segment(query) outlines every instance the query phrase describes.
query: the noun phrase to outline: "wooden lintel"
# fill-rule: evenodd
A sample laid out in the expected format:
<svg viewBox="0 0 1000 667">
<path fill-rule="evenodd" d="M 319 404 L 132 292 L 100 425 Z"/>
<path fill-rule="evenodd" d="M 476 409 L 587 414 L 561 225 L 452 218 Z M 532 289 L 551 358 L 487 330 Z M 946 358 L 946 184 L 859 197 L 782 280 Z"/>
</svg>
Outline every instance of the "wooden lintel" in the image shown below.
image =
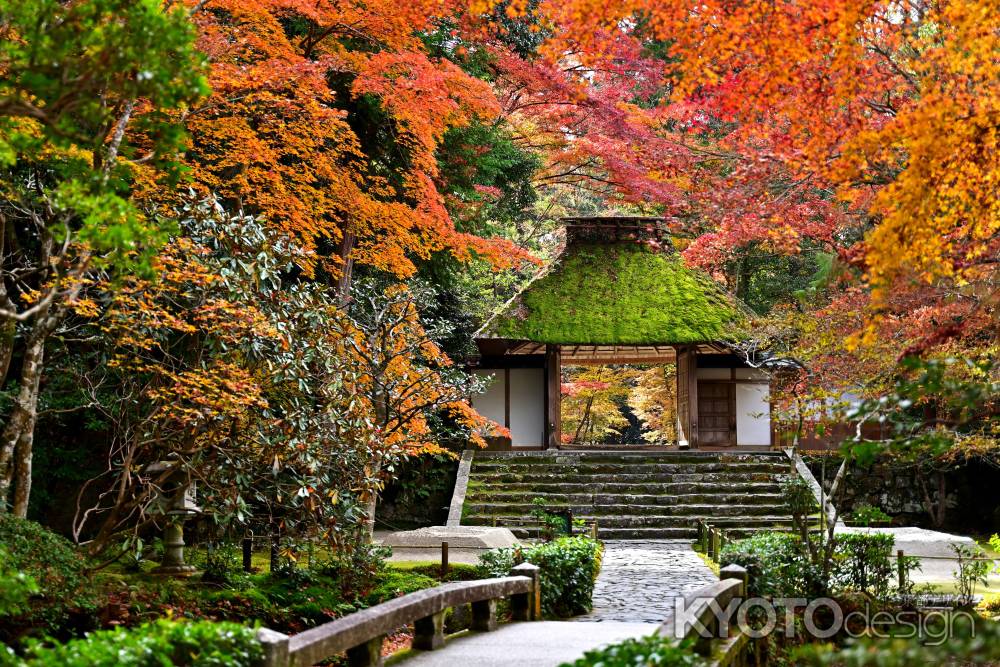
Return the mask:
<svg viewBox="0 0 1000 667">
<path fill-rule="evenodd" d="M 662 356 L 664 357 L 626 356 L 600 357 L 583 357 L 579 358 L 567 357 L 563 357 L 563 364 L 569 366 L 589 366 L 613 364 L 663 365 L 676 363 L 675 356 Z"/>
</svg>

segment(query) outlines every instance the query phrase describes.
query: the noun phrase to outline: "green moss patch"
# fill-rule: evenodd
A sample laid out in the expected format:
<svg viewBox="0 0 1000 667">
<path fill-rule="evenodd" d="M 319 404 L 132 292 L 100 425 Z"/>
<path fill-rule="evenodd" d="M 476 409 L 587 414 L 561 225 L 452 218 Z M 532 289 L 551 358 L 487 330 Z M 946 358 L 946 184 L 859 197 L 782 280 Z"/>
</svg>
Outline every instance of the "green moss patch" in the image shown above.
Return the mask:
<svg viewBox="0 0 1000 667">
<path fill-rule="evenodd" d="M 546 274 L 533 281 L 506 310 L 496 316 L 485 328 L 488 336 L 556 344 L 682 344 L 736 339 L 747 318 L 737 301 L 708 276 L 686 266 L 676 253 L 656 252 L 641 244 L 610 243 L 606 244 L 574 244 L 567 249 Z"/>
</svg>

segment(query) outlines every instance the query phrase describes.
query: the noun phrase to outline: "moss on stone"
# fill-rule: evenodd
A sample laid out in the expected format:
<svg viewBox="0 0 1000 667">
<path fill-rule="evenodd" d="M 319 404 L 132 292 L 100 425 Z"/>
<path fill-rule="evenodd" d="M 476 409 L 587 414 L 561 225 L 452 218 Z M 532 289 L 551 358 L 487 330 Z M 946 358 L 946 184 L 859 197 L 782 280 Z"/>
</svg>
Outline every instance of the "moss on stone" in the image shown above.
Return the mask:
<svg viewBox="0 0 1000 667">
<path fill-rule="evenodd" d="M 656 252 L 641 244 L 610 243 L 606 244 L 574 244 L 567 249 L 547 272 L 530 283 L 514 301 L 488 324 L 484 332 L 487 336 L 555 344 L 683 344 L 735 339 L 747 318 L 744 309 L 710 277 L 686 266 L 676 253 Z"/>
</svg>

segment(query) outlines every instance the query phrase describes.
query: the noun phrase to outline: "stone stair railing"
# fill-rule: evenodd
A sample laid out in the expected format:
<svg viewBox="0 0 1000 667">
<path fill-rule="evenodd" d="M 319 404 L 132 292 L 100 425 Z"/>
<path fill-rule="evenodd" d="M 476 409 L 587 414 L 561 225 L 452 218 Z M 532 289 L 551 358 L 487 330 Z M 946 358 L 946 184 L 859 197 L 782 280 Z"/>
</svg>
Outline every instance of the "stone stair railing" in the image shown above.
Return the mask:
<svg viewBox="0 0 1000 667">
<path fill-rule="evenodd" d="M 449 583 L 408 594 L 291 636 L 264 628 L 258 631 L 258 639 L 263 645 L 265 656 L 259 667 L 308 667 L 345 652 L 349 667 L 379 667 L 383 664 L 382 645 L 387 634 L 412 623 L 414 627 L 413 649 L 434 650 L 444 645 L 444 616 L 448 608 L 470 604 L 472 611 L 472 629 L 476 631 L 491 631 L 497 628 L 497 600 L 509 597 L 512 618 L 519 621 L 539 620 L 541 614 L 539 567 L 529 563 L 523 563 L 512 568 L 511 576 L 473 581 Z"/>
</svg>

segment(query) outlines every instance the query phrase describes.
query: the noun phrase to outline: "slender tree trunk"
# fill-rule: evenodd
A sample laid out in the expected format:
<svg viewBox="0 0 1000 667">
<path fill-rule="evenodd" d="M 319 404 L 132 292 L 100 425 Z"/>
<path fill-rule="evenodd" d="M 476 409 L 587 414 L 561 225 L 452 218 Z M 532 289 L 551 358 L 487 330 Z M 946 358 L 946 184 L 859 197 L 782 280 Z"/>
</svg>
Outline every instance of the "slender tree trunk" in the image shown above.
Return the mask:
<svg viewBox="0 0 1000 667">
<path fill-rule="evenodd" d="M 5 384 L 13 352 L 16 330 L 16 322 L 12 319 L 1 319 L 0 324 L 0 390 Z M 11 311 L 15 310 L 15 306 L 10 299 L 4 277 L 4 262 L 7 250 L 7 239 L 8 231 L 5 217 L 0 212 L 0 307 Z M 2 499 L 0 499 L 0 505 L 2 505 Z"/>
<path fill-rule="evenodd" d="M 367 543 L 373 543 L 378 495 L 377 489 L 372 489 L 365 504 L 365 508 L 367 520 L 365 528 L 365 535 Z M 375 415 L 376 419 L 375 423 L 380 425 L 383 438 L 388 424 L 388 399 L 383 392 L 377 392 L 374 401 Z M 382 452 L 377 452 L 372 460 L 373 475 L 380 475 L 383 458 Z"/>
<path fill-rule="evenodd" d="M 939 528 L 944 526 L 946 517 L 947 509 L 946 484 L 946 477 L 944 472 L 937 472 L 938 490 L 938 507 L 934 523 L 935 527 Z"/>
<path fill-rule="evenodd" d="M 574 435 L 574 442 L 579 442 L 581 431 L 588 420 L 593 400 L 593 397 L 589 397 L 585 409 Z"/>
<path fill-rule="evenodd" d="M 345 304 L 350 296 L 353 276 L 353 252 L 357 239 L 355 234 L 351 232 L 345 231 L 338 252 L 339 257 L 342 261 L 341 268 L 341 275 L 338 282 L 337 289 L 341 302 Z"/>
<path fill-rule="evenodd" d="M 32 416 L 30 425 L 21 434 L 16 445 L 13 465 L 14 481 L 13 514 L 24 519 L 27 515 L 32 483 L 32 464 L 35 417 Z"/>
<path fill-rule="evenodd" d="M 16 324 L 14 320 L 10 319 L 0 321 L 0 389 L 6 384 L 6 380 L 9 369 L 14 347 L 16 328 Z M 0 284 L 0 303 L 3 299 L 3 288 Z"/>
<path fill-rule="evenodd" d="M 55 319 L 50 312 L 40 316 L 27 340 L 20 376 L 20 386 L 14 406 L 0 438 L 0 502 L 4 509 L 14 487 L 13 511 L 16 516 L 26 517 L 31 485 L 31 469 L 34 428 L 37 416 L 38 395 L 43 368 L 45 343 L 55 324 Z"/>
</svg>

